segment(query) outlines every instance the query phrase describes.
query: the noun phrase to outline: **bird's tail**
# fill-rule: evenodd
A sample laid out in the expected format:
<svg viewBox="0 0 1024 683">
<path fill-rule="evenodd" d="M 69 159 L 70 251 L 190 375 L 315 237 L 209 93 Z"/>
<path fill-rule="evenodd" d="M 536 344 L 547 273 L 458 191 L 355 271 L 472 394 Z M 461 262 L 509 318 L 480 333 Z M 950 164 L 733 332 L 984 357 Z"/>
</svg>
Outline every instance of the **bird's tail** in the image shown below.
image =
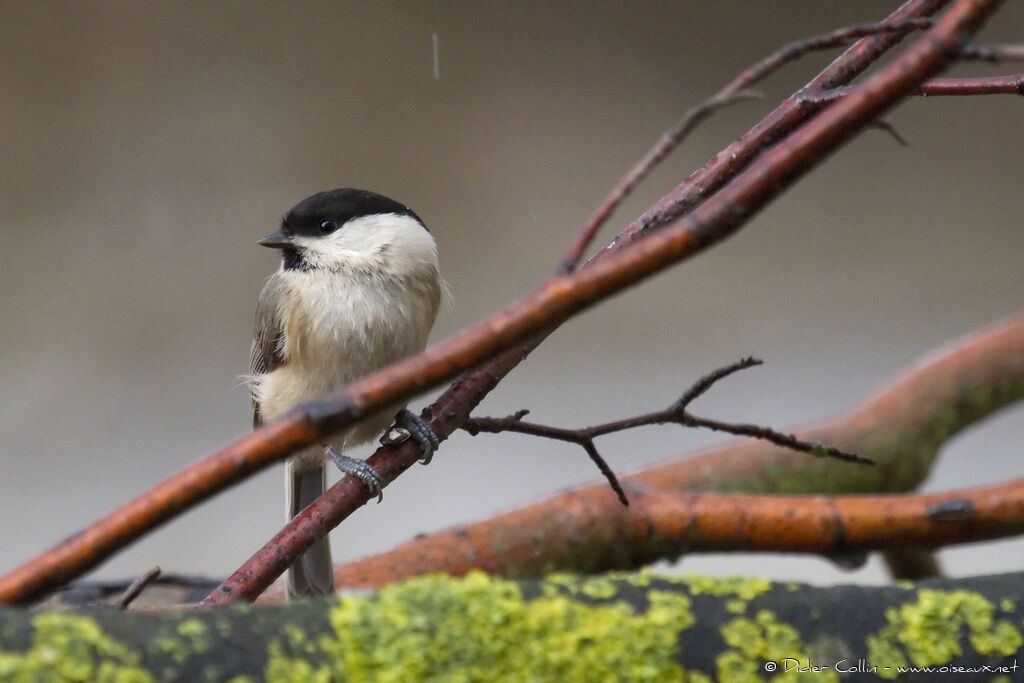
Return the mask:
<svg viewBox="0 0 1024 683">
<path fill-rule="evenodd" d="M 319 539 L 297 559 L 288 570 L 286 576 L 286 593 L 288 597 L 317 595 L 333 593 L 334 589 L 332 556 L 327 536 Z M 289 460 L 286 467 L 287 511 L 289 521 L 324 492 L 326 481 L 325 463 L 321 462 L 318 467 L 311 469 L 309 463 Z"/>
</svg>

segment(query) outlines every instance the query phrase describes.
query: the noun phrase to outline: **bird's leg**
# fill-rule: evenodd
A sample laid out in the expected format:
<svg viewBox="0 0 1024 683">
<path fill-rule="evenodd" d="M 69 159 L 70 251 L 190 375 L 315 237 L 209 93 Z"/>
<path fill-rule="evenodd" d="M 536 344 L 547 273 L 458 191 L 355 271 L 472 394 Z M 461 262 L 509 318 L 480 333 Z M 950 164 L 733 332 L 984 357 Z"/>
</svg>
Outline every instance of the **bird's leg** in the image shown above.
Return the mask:
<svg viewBox="0 0 1024 683">
<path fill-rule="evenodd" d="M 416 441 L 423 451 L 423 456 L 420 461 L 424 465 L 429 463 L 440 443 L 439 439 L 430 427 L 417 415 L 404 408 L 396 414 L 394 426 L 388 430 L 380 440 L 381 444 L 387 446 L 397 445 L 403 443 L 411 437 Z"/>
<path fill-rule="evenodd" d="M 329 446 L 326 450 L 328 455 L 341 472 L 353 476 L 363 482 L 367 487 L 371 495 L 376 495 L 379 503 L 383 497 L 382 490 L 385 484 L 376 471 L 366 461 L 341 454 Z"/>
</svg>

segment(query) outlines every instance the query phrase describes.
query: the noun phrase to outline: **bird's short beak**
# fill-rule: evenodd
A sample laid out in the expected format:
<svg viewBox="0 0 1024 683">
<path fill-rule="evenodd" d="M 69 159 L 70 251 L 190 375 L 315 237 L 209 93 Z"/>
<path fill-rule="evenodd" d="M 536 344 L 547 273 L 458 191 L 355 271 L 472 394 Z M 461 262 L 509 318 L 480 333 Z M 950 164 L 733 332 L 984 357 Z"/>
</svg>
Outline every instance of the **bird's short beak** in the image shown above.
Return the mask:
<svg viewBox="0 0 1024 683">
<path fill-rule="evenodd" d="M 268 235 L 258 240 L 258 244 L 265 247 L 280 249 L 290 248 L 294 246 L 291 237 L 281 231 L 277 231 Z"/>
</svg>

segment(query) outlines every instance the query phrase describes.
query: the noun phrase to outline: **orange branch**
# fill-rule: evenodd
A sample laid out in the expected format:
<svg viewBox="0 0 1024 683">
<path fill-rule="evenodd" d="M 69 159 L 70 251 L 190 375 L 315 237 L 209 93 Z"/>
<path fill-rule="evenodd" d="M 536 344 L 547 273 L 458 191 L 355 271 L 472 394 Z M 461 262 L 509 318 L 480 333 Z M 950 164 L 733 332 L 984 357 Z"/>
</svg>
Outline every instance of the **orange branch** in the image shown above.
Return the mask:
<svg viewBox="0 0 1024 683">
<path fill-rule="evenodd" d="M 766 496 L 735 494 L 663 493 L 628 488 L 632 505 L 626 512 L 604 491 L 588 488 L 566 493 L 484 523 L 456 528 L 404 544 L 392 551 L 339 567 L 334 574 L 339 587 L 373 587 L 434 571 L 460 575 L 474 568 L 513 578 L 537 577 L 553 571 L 599 572 L 615 569 L 633 569 L 660 559 L 674 559 L 685 552 L 745 550 L 831 554 L 869 550 L 913 548 L 927 549 L 1024 533 L 1024 483 L 1023 479 L 988 487 L 926 495 L 822 496 Z"/>
</svg>

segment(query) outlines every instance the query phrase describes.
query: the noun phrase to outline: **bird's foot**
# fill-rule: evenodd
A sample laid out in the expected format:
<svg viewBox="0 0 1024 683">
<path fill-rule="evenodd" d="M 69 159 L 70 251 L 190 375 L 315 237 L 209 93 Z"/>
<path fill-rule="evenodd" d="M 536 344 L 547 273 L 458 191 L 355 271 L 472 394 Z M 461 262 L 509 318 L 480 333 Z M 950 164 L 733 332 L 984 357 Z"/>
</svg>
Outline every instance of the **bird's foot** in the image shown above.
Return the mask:
<svg viewBox="0 0 1024 683">
<path fill-rule="evenodd" d="M 384 482 L 376 471 L 366 461 L 346 456 L 329 447 L 326 452 L 339 470 L 345 474 L 353 476 L 365 484 L 371 495 L 376 495 L 378 503 L 382 501 L 383 495 Z"/>
<path fill-rule="evenodd" d="M 439 439 L 430 427 L 417 415 L 404 408 L 396 414 L 394 425 L 380 440 L 381 444 L 385 446 L 397 445 L 403 443 L 412 437 L 424 452 L 420 462 L 425 465 L 429 463 L 440 443 Z"/>
</svg>

